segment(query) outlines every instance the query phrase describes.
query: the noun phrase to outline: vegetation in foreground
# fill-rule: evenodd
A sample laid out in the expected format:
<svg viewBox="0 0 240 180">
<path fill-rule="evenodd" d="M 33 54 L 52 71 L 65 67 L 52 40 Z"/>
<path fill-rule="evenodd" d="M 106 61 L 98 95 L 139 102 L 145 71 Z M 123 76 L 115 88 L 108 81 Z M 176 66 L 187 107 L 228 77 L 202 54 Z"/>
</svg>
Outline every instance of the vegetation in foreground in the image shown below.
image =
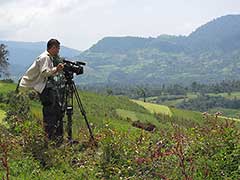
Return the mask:
<svg viewBox="0 0 240 180">
<path fill-rule="evenodd" d="M 94 128 L 95 137 L 98 143 L 97 147 L 91 146 L 86 128 L 81 128 L 81 133 L 75 134 L 75 138 L 79 142 L 71 145 L 66 143 L 57 148 L 53 143 L 46 143 L 46 139 L 43 131 L 41 122 L 30 110 L 31 103 L 28 94 L 12 94 L 9 98 L 6 106 L 7 112 L 5 121 L 8 123 L 9 127 L 1 126 L 0 131 L 0 152 L 1 160 L 0 176 L 4 179 L 75 179 L 181 179 L 239 179 L 240 170 L 239 166 L 240 162 L 240 133 L 238 128 L 236 128 L 233 121 L 218 121 L 218 117 L 206 115 L 201 124 L 185 124 L 175 123 L 173 117 L 165 116 L 164 120 L 168 125 L 169 129 L 156 128 L 155 131 L 151 132 L 135 128 L 129 125 L 126 120 L 113 116 L 113 114 L 103 117 L 102 126 Z M 161 119 L 164 117 L 159 114 L 157 119 L 162 123 Z M 103 113 L 108 113 L 107 110 Z"/>
</svg>

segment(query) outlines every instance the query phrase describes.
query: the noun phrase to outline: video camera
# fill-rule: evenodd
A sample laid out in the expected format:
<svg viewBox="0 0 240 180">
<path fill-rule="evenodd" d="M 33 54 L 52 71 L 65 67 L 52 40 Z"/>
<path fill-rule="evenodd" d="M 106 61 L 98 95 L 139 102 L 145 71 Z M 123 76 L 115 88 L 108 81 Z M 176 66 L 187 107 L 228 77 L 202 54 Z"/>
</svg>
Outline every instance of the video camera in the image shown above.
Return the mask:
<svg viewBox="0 0 240 180">
<path fill-rule="evenodd" d="M 64 73 L 68 75 L 68 74 L 73 75 L 75 73 L 76 75 L 83 74 L 84 70 L 83 71 L 83 66 L 87 65 L 86 64 L 85 62 L 76 61 L 76 62 L 71 61 L 64 59 L 63 58 L 64 67 L 63 69 Z"/>
</svg>

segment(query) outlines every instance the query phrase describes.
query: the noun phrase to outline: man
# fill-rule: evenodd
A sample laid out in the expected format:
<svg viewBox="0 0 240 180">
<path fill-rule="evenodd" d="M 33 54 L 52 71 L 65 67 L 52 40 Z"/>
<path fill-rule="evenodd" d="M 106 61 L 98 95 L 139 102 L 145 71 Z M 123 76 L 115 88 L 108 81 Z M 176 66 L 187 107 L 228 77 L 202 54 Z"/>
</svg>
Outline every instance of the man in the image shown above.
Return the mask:
<svg viewBox="0 0 240 180">
<path fill-rule="evenodd" d="M 55 141 L 57 143 L 61 143 L 63 140 L 63 113 L 62 109 L 61 104 L 60 90 L 58 85 L 61 84 L 61 72 L 65 66 L 59 60 L 58 56 L 60 48 L 60 42 L 55 39 L 50 39 L 47 44 L 47 50 L 40 55 L 33 63 L 21 79 L 19 85 L 23 87 L 30 87 L 35 89 L 39 94 L 41 102 L 43 106 L 43 115 L 44 129 L 47 135 L 48 139 Z"/>
</svg>

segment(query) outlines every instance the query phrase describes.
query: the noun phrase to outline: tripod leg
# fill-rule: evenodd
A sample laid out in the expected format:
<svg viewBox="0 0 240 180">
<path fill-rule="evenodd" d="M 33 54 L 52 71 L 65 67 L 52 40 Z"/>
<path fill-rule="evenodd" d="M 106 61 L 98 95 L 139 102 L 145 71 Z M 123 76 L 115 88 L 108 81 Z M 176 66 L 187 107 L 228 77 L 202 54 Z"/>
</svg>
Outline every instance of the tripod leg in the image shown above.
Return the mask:
<svg viewBox="0 0 240 180">
<path fill-rule="evenodd" d="M 72 86 L 73 92 L 75 95 L 79 108 L 84 118 L 88 128 L 90 135 L 91 139 L 91 141 L 92 139 L 96 146 L 96 143 L 93 135 L 92 130 L 89 123 L 87 119 L 86 113 L 83 107 L 79 94 L 76 87 L 75 83 L 72 81 Z"/>
<path fill-rule="evenodd" d="M 68 119 L 67 126 L 68 140 L 71 141 L 72 139 L 72 117 L 73 111 L 72 113 L 73 109 L 73 108 L 69 106 L 67 108 L 67 115 Z"/>
<path fill-rule="evenodd" d="M 72 139 L 72 123 L 73 107 L 73 92 L 70 84 L 68 83 L 67 82 L 65 86 L 64 99 L 65 97 L 64 111 L 66 112 L 67 118 L 67 128 L 68 140 L 71 141 Z"/>
</svg>

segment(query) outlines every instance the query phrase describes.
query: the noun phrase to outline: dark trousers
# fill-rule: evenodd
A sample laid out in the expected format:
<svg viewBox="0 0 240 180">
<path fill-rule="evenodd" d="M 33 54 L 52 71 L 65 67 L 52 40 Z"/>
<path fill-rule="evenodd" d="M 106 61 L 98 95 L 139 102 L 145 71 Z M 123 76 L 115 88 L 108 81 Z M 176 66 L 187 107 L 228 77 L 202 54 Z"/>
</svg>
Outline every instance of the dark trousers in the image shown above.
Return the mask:
<svg viewBox="0 0 240 180">
<path fill-rule="evenodd" d="M 40 95 L 40 99 L 43 106 L 43 110 L 42 108 L 43 114 L 43 119 L 44 129 L 46 133 L 49 140 L 52 140 L 56 142 L 57 143 L 62 143 L 63 139 L 63 120 L 64 112 L 63 114 L 59 101 L 60 103 L 60 100 L 58 96 L 57 91 L 51 88 L 45 88 L 41 94 Z"/>
</svg>

